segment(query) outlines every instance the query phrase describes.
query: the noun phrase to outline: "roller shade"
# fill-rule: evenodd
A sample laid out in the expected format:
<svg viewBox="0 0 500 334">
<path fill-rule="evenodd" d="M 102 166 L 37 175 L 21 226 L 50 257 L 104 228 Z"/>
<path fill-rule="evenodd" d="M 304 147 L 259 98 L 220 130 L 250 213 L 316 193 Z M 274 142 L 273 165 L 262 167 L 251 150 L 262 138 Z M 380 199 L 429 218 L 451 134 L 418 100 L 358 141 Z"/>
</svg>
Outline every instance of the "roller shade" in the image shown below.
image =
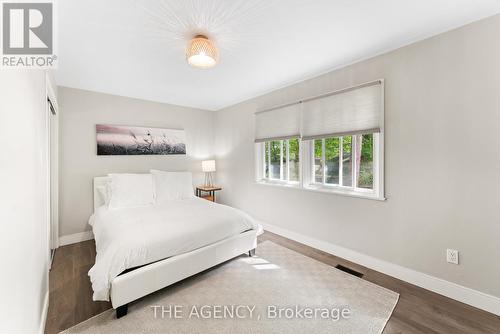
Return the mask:
<svg viewBox="0 0 500 334">
<path fill-rule="evenodd" d="M 299 104 L 286 105 L 288 106 L 279 107 L 269 110 L 255 113 L 255 143 L 272 140 L 285 139 L 297 137 L 300 137 L 300 117 L 301 105 Z"/>
<path fill-rule="evenodd" d="M 379 132 L 383 125 L 382 107 L 383 99 L 383 85 L 381 80 L 351 88 L 335 92 L 322 97 L 314 98 L 303 101 L 302 114 L 302 139 L 307 140 L 324 137 L 336 137 L 344 135 L 348 135 Z"/>
</svg>

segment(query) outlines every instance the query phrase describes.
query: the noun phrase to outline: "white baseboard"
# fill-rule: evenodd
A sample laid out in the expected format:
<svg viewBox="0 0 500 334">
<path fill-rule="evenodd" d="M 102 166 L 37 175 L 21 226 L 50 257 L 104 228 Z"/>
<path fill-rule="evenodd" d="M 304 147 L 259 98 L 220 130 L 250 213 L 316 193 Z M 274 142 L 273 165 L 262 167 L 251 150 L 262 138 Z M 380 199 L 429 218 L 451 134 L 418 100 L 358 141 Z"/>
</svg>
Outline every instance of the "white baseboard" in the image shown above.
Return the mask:
<svg viewBox="0 0 500 334">
<path fill-rule="evenodd" d="M 69 235 L 61 236 L 59 238 L 59 245 L 62 246 L 76 243 L 84 241 L 93 239 L 94 237 L 92 231 L 84 231 L 86 232 L 77 233 Z"/>
<path fill-rule="evenodd" d="M 399 279 L 412 284 L 445 296 L 461 302 L 500 316 L 500 298 L 439 278 L 379 259 L 333 244 L 300 234 L 287 229 L 261 222 L 265 230 L 288 238 L 309 246 L 342 258 Z"/>
<path fill-rule="evenodd" d="M 47 291 L 44 298 L 44 302 L 42 311 L 40 325 L 38 333 L 40 334 L 44 334 L 45 330 L 46 322 L 48 313 L 49 301 L 49 291 Z"/>
</svg>

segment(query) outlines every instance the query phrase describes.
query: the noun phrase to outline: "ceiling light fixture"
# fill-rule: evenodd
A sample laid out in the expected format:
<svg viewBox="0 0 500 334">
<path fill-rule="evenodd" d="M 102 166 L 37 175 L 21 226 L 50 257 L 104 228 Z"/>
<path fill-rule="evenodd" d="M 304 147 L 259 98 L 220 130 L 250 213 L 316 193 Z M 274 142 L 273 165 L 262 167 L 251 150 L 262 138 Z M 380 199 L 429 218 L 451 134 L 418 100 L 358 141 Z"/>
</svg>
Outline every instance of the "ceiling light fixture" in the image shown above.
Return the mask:
<svg viewBox="0 0 500 334">
<path fill-rule="evenodd" d="M 194 67 L 204 69 L 210 68 L 216 65 L 218 58 L 218 51 L 216 47 L 213 42 L 209 40 L 206 36 L 200 35 L 196 35 L 188 44 L 186 50 L 186 59 L 189 64 Z"/>
</svg>

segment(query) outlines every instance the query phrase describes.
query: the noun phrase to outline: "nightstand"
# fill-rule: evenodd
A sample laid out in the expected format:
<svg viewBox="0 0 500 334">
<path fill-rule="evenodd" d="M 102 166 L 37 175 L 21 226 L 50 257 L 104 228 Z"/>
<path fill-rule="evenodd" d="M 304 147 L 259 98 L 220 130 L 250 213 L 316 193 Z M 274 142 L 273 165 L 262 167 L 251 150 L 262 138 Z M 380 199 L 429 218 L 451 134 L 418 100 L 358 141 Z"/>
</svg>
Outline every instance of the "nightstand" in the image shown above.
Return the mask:
<svg viewBox="0 0 500 334">
<path fill-rule="evenodd" d="M 222 190 L 222 188 L 217 186 L 197 186 L 196 189 L 196 196 L 199 197 L 215 202 L 216 200 L 215 192 L 218 191 Z"/>
</svg>

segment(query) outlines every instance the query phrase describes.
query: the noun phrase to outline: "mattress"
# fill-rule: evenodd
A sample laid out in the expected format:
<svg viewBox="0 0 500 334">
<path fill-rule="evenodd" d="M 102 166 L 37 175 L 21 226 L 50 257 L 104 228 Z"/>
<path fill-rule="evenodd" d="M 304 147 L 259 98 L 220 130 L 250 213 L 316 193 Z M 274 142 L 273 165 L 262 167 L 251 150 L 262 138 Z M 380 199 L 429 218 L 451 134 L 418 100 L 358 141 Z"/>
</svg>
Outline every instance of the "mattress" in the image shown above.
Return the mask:
<svg viewBox="0 0 500 334">
<path fill-rule="evenodd" d="M 109 291 L 112 280 L 125 270 L 144 265 L 187 252 L 209 245 L 252 229 L 258 230 L 259 226 L 251 217 L 240 210 L 195 197 L 188 199 L 171 201 L 163 204 L 111 210 L 102 205 L 90 218 L 89 223 L 92 227 L 96 244 L 96 262 L 89 272 L 93 290 L 93 300 L 109 300 Z"/>
</svg>

